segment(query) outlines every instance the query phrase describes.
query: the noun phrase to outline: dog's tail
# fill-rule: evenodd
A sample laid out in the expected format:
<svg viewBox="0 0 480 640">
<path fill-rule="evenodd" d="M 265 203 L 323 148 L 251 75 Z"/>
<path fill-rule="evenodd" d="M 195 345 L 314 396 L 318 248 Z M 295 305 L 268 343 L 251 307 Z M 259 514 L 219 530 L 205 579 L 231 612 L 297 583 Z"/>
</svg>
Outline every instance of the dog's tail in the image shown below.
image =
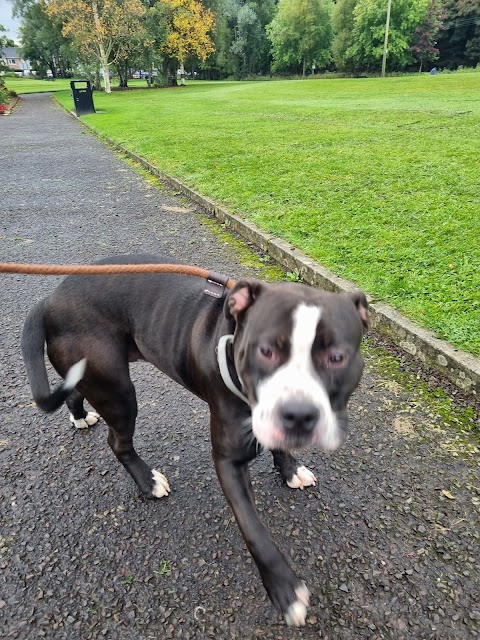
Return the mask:
<svg viewBox="0 0 480 640">
<path fill-rule="evenodd" d="M 21 339 L 21 349 L 33 398 L 39 408 L 46 412 L 52 412 L 59 408 L 82 378 L 86 367 L 86 359 L 81 360 L 71 367 L 67 373 L 64 382 L 51 393 L 45 364 L 44 349 L 46 338 L 46 332 L 44 320 L 44 301 L 40 301 L 30 312 L 23 327 Z"/>
</svg>

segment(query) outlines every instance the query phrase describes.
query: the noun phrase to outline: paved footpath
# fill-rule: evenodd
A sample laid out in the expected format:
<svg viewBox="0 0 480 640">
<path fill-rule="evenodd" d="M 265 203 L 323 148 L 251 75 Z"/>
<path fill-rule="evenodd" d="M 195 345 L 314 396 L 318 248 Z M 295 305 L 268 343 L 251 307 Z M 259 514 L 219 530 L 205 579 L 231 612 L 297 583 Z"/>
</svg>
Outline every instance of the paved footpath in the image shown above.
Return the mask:
<svg viewBox="0 0 480 640">
<path fill-rule="evenodd" d="M 466 639 L 479 637 L 480 611 L 479 563 L 480 553 L 478 450 L 424 399 L 414 380 L 405 385 L 379 365 L 371 349 L 367 351 L 367 372 L 351 403 L 352 433 L 344 449 L 334 454 L 306 453 L 303 461 L 318 474 L 318 486 L 298 493 L 283 486 L 267 455 L 252 466 L 258 508 L 264 521 L 312 592 L 312 606 L 304 629 L 288 629 L 271 607 L 217 483 L 210 458 L 207 407 L 146 364 L 132 367 L 141 405 L 135 446 L 149 462 L 167 474 L 173 490 L 168 500 L 143 501 L 107 446 L 105 427 L 101 423 L 86 432 L 70 428 L 66 408 L 46 417 L 32 406 L 19 351 L 19 331 L 31 305 L 52 290 L 58 278 L 0 275 L 0 397 L 2 421 L 0 432 L 0 626 L 2 638 L 86 640 L 92 638 L 139 640 L 172 638 L 263 639 Z M 25 96 L 14 114 L 0 119 L 0 261 L 85 263 L 115 253 L 167 251 L 186 262 L 214 269 L 235 278 L 256 273 L 242 265 L 233 247 L 212 232 L 192 206 L 146 180 L 53 103 L 47 95 Z"/>
</svg>

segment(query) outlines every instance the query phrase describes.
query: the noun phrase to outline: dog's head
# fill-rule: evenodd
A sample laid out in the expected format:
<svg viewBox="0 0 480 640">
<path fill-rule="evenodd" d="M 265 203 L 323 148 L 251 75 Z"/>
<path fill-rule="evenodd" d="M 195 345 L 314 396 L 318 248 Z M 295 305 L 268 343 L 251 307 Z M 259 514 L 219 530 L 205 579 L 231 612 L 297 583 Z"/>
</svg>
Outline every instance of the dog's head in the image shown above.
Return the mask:
<svg viewBox="0 0 480 640">
<path fill-rule="evenodd" d="M 311 445 L 327 450 L 335 450 L 345 441 L 348 430 L 346 406 L 350 396 L 359 383 L 364 366 L 360 348 L 363 332 L 368 326 L 367 301 L 364 293 L 336 294 L 293 283 L 268 284 L 254 280 L 240 280 L 230 292 L 225 303 L 225 315 L 235 320 L 234 360 L 237 372 L 252 409 L 252 431 L 258 442 L 268 449 L 294 450 Z"/>
</svg>

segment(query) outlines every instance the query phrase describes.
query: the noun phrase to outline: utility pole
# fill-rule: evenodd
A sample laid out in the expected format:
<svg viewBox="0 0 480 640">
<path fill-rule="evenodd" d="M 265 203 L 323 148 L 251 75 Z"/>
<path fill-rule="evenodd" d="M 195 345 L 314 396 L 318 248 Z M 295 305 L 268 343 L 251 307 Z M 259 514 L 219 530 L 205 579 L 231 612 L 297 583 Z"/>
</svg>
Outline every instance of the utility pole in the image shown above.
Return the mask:
<svg viewBox="0 0 480 640">
<path fill-rule="evenodd" d="M 387 51 L 388 47 L 389 27 L 390 20 L 391 6 L 392 0 L 388 0 L 387 9 L 386 25 L 385 30 L 384 48 L 383 53 L 382 66 L 381 77 L 385 76 L 386 65 Z"/>
</svg>

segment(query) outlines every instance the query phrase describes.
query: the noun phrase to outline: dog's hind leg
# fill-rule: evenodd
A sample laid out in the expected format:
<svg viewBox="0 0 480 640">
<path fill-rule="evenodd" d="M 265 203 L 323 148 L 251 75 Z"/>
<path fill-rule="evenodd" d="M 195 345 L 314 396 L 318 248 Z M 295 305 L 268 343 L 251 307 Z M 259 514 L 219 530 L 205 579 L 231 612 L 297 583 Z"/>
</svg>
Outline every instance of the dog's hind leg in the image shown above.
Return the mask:
<svg viewBox="0 0 480 640">
<path fill-rule="evenodd" d="M 70 412 L 70 422 L 78 429 L 85 429 L 97 423 L 100 416 L 95 412 L 87 412 L 84 407 L 84 397 L 75 389 L 66 400 L 66 403 Z"/>
<path fill-rule="evenodd" d="M 79 385 L 81 391 L 90 403 L 99 413 L 108 426 L 108 442 L 116 457 L 132 477 L 144 497 L 149 498 L 159 498 L 168 494 L 170 490 L 166 477 L 155 469 L 151 469 L 136 452 L 133 445 L 133 438 L 137 413 L 137 405 L 135 389 L 129 377 L 128 366 L 125 371 L 121 370 L 116 370 L 116 376 L 112 378 L 112 371 L 103 378 L 97 373 L 87 378 Z"/>
<path fill-rule="evenodd" d="M 278 450 L 273 450 L 272 453 L 274 461 L 274 465 L 278 470 L 281 476 L 290 488 L 298 489 L 303 489 L 308 486 L 316 485 L 316 477 L 308 468 L 300 464 L 292 454 Z"/>
</svg>

